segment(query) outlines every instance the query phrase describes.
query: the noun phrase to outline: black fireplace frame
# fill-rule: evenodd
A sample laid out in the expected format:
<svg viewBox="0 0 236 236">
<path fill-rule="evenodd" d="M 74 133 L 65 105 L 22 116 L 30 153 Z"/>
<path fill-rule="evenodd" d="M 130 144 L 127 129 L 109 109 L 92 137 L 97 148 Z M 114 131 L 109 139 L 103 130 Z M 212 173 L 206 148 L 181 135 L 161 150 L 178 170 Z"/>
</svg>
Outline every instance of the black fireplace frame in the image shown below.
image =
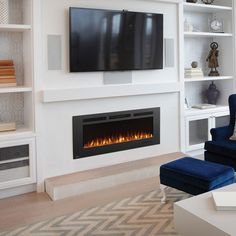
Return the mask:
<svg viewBox="0 0 236 236">
<path fill-rule="evenodd" d="M 160 144 L 160 108 L 159 107 L 155 108 L 152 108 L 136 110 L 132 110 L 117 112 L 97 114 L 90 115 L 76 116 L 72 117 L 73 133 L 73 158 L 77 159 L 97 155 L 126 150 L 138 148 L 148 146 Z M 149 117 L 153 117 L 153 137 L 148 139 L 138 140 L 121 143 L 114 144 L 98 147 L 88 149 L 84 148 L 83 135 L 83 125 L 89 124 L 109 122 L 120 121 L 124 120 L 133 119 L 147 118 Z"/>
</svg>

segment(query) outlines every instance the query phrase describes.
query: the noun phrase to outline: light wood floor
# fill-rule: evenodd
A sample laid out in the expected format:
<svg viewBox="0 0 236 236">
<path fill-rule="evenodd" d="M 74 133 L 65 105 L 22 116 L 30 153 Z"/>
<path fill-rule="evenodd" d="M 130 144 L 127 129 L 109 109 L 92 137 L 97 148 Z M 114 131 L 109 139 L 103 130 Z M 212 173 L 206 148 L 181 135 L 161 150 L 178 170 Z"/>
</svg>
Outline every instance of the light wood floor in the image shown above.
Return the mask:
<svg viewBox="0 0 236 236">
<path fill-rule="evenodd" d="M 104 204 L 124 198 L 137 195 L 146 192 L 154 190 L 159 188 L 159 180 L 156 178 L 154 178 L 122 185 L 104 190 L 91 193 L 85 194 L 79 196 L 56 201 L 52 202 L 46 193 L 31 193 L 9 198 L 7 199 L 0 200 L 0 231 L 25 225 L 67 214 L 78 211 L 82 209 L 89 208 Z M 166 155 L 158 157 L 160 161 L 160 165 L 167 162 L 178 158 L 184 154 L 180 153 L 176 153 L 174 154 Z"/>
</svg>

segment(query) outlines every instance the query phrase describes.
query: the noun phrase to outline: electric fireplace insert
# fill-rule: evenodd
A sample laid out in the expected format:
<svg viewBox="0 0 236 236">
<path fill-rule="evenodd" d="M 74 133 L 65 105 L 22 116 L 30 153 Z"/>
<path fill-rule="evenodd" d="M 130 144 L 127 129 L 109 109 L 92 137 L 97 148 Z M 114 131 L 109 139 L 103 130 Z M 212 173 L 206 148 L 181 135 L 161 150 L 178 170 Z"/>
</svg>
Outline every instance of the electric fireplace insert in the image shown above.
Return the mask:
<svg viewBox="0 0 236 236">
<path fill-rule="evenodd" d="M 73 116 L 73 151 L 74 159 L 97 155 L 107 153 L 124 150 L 153 145 L 160 144 L 160 108 L 149 108 L 151 109 L 134 110 L 118 112 L 98 114 L 81 116 Z"/>
</svg>

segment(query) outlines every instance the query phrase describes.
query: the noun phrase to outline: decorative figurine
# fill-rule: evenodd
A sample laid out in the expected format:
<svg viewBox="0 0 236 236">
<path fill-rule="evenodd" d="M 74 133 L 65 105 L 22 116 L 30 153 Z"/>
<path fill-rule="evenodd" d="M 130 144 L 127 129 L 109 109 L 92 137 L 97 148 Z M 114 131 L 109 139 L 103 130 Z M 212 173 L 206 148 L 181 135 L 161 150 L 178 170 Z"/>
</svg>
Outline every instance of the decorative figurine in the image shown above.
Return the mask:
<svg viewBox="0 0 236 236">
<path fill-rule="evenodd" d="M 202 0 L 203 3 L 207 4 L 211 4 L 215 1 L 213 0 Z"/>
<path fill-rule="evenodd" d="M 218 99 L 220 95 L 220 91 L 219 91 L 214 83 L 215 82 L 212 82 L 209 87 L 206 91 L 206 96 L 207 102 L 208 104 L 212 104 L 216 105 Z"/>
<path fill-rule="evenodd" d="M 214 42 L 213 43 L 212 42 L 210 46 L 211 48 L 211 49 L 208 56 L 206 60 L 208 62 L 208 66 L 211 70 L 209 74 L 209 76 L 220 76 L 219 72 L 217 71 L 217 67 L 219 67 L 218 58 L 219 52 L 218 47 L 218 43 Z"/>
</svg>

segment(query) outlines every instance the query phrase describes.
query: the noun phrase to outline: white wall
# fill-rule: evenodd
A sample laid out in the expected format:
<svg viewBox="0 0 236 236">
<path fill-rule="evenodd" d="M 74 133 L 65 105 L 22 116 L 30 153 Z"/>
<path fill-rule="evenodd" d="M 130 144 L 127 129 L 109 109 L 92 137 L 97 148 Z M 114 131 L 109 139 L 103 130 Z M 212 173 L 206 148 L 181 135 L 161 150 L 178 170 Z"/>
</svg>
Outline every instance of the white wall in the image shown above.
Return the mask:
<svg viewBox="0 0 236 236">
<path fill-rule="evenodd" d="M 36 68 L 38 72 L 36 84 L 37 95 L 36 128 L 37 126 L 38 183 L 42 184 L 44 179 L 48 177 L 79 171 L 145 158 L 157 155 L 179 151 L 179 94 L 175 92 L 171 93 L 121 97 L 92 100 L 84 100 L 50 103 L 42 103 L 39 97 L 41 90 L 86 87 L 103 86 L 103 73 L 82 73 L 70 74 L 68 71 L 68 8 L 71 6 L 110 9 L 124 9 L 136 11 L 155 12 L 164 14 L 164 38 L 173 38 L 175 41 L 175 68 L 164 68 L 163 70 L 139 71 L 133 72 L 133 84 L 145 83 L 146 84 L 160 83 L 179 82 L 178 57 L 178 5 L 144 0 L 76 0 L 42 0 L 42 42 L 38 42 L 39 47 L 41 43 L 43 47 L 42 55 L 43 59 L 41 65 Z M 159 145 L 108 154 L 81 159 L 73 160 L 72 151 L 72 116 L 126 110 L 148 108 L 151 107 L 161 107 L 161 144 Z M 47 34 L 58 34 L 62 36 L 62 53 L 63 57 L 62 61 L 63 69 L 60 71 L 47 71 Z"/>
</svg>

